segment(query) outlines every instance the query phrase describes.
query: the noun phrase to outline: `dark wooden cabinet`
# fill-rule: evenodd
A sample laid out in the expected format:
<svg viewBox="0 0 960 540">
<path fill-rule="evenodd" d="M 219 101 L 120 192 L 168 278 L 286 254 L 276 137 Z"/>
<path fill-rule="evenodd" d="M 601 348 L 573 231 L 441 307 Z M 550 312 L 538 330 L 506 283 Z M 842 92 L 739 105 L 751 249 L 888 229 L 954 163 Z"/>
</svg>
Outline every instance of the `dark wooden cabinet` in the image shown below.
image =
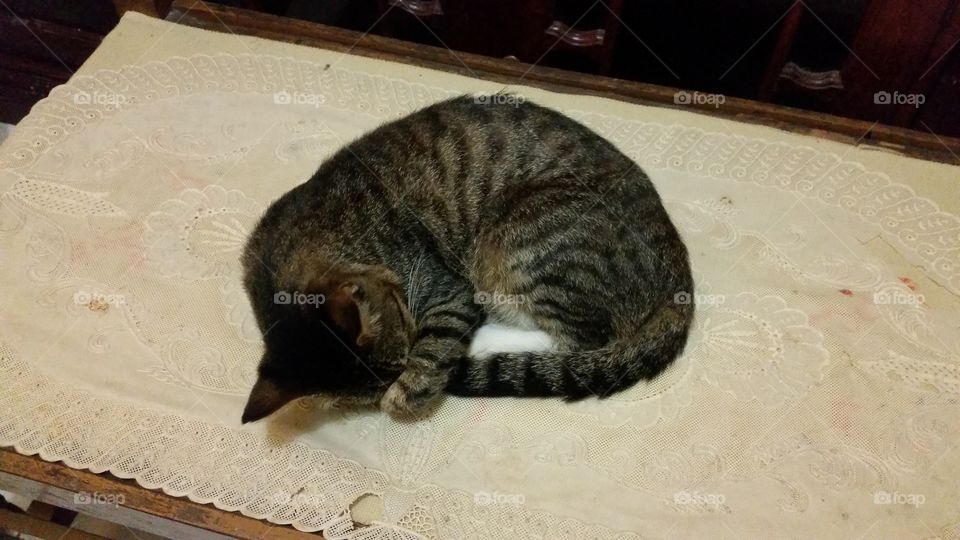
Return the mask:
<svg viewBox="0 0 960 540">
<path fill-rule="evenodd" d="M 442 48 L 452 62 L 465 53 L 686 90 L 748 99 L 953 137 L 960 137 L 960 0 L 801 0 L 744 1 L 646 0 L 641 2 L 572 0 L 215 0 L 218 4 L 354 30 Z M 92 0 L 80 3 L 67 0 L 8 0 L 8 10 L 0 10 L 0 121 L 16 122 L 55 85 L 65 82 L 118 20 L 117 14 L 129 8 L 163 17 L 169 8 L 169 0 Z"/>
<path fill-rule="evenodd" d="M 599 3 L 555 0 L 528 0 L 523 2 L 443 0 L 379 0 L 380 31 L 387 36 L 500 58 L 509 57 L 529 63 L 757 100 L 953 136 L 960 135 L 960 111 L 957 107 L 958 47 L 960 36 L 960 0 L 912 0 L 788 1 L 741 4 L 730 2 L 703 3 L 691 0 Z"/>
<path fill-rule="evenodd" d="M 933 132 L 948 136 L 960 136 L 960 109 L 957 98 L 960 63 L 957 43 L 960 39 L 960 0 L 927 0 L 920 2 L 905 0 L 872 0 L 864 5 L 860 22 L 848 45 L 837 37 L 845 49 L 839 59 L 833 59 L 833 64 L 798 74 L 796 64 L 789 59 L 800 52 L 796 42 L 797 32 L 793 28 L 782 50 L 783 65 L 771 65 L 776 81 L 768 81 L 768 93 L 760 96 L 775 102 L 819 110 L 834 114 Z M 795 14 L 797 19 L 817 18 L 816 13 L 799 4 Z"/>
<path fill-rule="evenodd" d="M 561 65 L 577 71 L 606 75 L 610 73 L 617 34 L 620 29 L 623 0 L 611 0 L 605 3 L 576 0 L 552 0 L 521 2 L 502 0 L 477 1 L 409 0 L 379 0 L 382 34 L 392 37 L 448 47 L 454 51 L 472 52 L 498 58 L 510 58 L 533 64 Z"/>
</svg>

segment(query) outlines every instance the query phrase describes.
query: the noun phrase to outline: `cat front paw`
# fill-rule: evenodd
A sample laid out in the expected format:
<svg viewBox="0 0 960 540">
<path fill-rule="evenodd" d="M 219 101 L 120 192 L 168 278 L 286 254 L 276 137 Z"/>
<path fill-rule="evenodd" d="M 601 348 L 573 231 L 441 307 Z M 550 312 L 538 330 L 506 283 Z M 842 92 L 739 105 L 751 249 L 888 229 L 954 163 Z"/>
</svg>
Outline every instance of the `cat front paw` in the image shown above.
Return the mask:
<svg viewBox="0 0 960 540">
<path fill-rule="evenodd" d="M 443 386 L 442 382 L 431 377 L 407 371 L 403 373 L 388 389 L 380 401 L 380 409 L 398 419 L 418 419 L 424 417 L 429 412 L 430 406 L 442 392 Z"/>
</svg>

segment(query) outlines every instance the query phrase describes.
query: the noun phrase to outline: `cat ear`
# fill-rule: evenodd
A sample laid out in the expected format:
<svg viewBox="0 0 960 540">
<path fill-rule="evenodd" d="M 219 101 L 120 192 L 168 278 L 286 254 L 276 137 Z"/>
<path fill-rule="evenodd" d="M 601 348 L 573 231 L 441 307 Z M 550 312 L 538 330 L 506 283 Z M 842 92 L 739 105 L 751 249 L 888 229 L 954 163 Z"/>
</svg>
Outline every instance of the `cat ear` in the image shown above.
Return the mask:
<svg viewBox="0 0 960 540">
<path fill-rule="evenodd" d="M 364 278 L 360 276 L 350 276 L 335 275 L 312 281 L 307 287 L 308 294 L 323 294 L 323 302 L 317 307 L 324 318 L 335 330 L 362 350 L 369 348 L 373 343 L 376 333 L 373 327 L 373 315 L 367 306 L 361 304 L 365 294 L 364 287 Z"/>
<path fill-rule="evenodd" d="M 273 413 L 289 402 L 301 396 L 293 392 L 286 390 L 267 378 L 260 376 L 252 389 L 241 419 L 242 424 L 259 420 Z"/>
</svg>

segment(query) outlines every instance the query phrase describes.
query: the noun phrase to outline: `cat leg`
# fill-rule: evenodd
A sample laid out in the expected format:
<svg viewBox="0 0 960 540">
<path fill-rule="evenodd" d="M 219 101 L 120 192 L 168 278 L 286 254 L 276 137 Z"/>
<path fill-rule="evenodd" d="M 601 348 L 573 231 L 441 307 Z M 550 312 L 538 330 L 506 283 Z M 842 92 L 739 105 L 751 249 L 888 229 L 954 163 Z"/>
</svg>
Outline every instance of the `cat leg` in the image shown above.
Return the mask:
<svg viewBox="0 0 960 540">
<path fill-rule="evenodd" d="M 418 323 L 418 334 L 409 354 L 404 371 L 388 389 L 380 402 L 381 409 L 396 417 L 408 417 L 420 414 L 442 393 L 448 381 L 451 371 L 465 355 L 472 336 L 483 317 L 482 308 L 474 302 L 472 288 L 465 282 L 438 295 L 446 300 L 428 307 Z"/>
</svg>

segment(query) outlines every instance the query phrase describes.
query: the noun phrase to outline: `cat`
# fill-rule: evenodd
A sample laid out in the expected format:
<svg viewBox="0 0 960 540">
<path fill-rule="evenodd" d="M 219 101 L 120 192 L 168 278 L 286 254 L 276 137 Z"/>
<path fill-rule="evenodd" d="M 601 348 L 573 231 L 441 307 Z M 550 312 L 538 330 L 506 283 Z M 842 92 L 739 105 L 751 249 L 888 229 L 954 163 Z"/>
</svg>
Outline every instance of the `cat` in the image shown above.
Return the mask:
<svg viewBox="0 0 960 540">
<path fill-rule="evenodd" d="M 295 398 L 316 394 L 343 398 L 354 404 L 374 404 L 395 417 L 415 418 L 427 413 L 443 392 L 461 396 L 556 396 L 571 400 L 592 396 L 605 397 L 659 374 L 684 348 L 693 315 L 693 282 L 686 249 L 647 174 L 608 141 L 566 115 L 527 101 L 464 96 L 437 103 L 375 129 L 334 153 L 311 178 L 272 203 L 252 232 L 242 255 L 245 287 L 266 345 L 257 378 L 242 416 L 243 423 L 264 418 Z M 475 330 L 485 322 L 517 327 L 541 336 L 534 350 L 482 350 L 467 354 Z"/>
</svg>

